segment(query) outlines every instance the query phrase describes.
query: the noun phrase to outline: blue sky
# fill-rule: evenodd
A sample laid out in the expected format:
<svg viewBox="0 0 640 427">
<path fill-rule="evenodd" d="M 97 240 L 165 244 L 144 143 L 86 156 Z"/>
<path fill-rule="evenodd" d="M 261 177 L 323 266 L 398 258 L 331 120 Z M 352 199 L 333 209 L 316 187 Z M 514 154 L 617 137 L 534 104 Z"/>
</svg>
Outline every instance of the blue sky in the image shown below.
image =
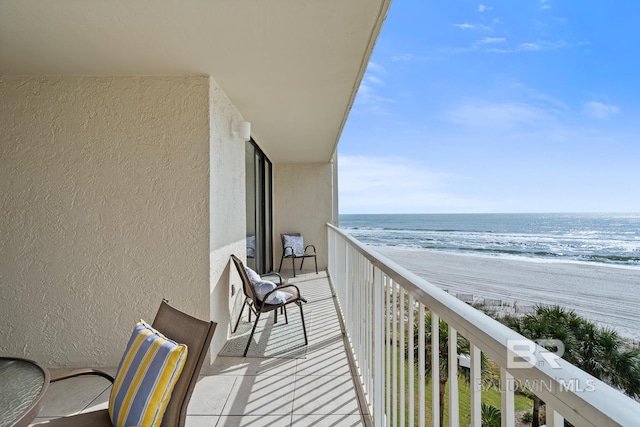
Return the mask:
<svg viewBox="0 0 640 427">
<path fill-rule="evenodd" d="M 640 1 L 538 0 L 472 1 L 460 0 L 397 0 L 393 1 L 339 144 L 340 213 L 564 212 L 640 212 L 640 32 L 637 28 Z"/>
</svg>

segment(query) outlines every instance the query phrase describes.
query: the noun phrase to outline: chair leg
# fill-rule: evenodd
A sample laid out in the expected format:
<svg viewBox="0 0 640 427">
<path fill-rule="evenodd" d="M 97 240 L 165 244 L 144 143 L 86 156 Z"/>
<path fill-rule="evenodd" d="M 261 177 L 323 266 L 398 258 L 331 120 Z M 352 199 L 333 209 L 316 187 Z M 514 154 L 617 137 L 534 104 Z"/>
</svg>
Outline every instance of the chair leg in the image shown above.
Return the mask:
<svg viewBox="0 0 640 427">
<path fill-rule="evenodd" d="M 317 275 L 318 273 L 317 260 L 317 256 L 314 256 L 315 267 L 316 273 Z"/>
<path fill-rule="evenodd" d="M 280 307 L 280 313 L 285 315 L 285 323 L 288 324 L 288 319 L 286 305 L 284 305 Z M 277 322 L 277 310 L 278 312 L 277 308 L 275 311 L 274 320 L 274 324 L 278 323 Z"/>
<path fill-rule="evenodd" d="M 280 265 L 278 271 L 279 273 L 281 270 L 281 269 L 284 257 L 284 253 L 281 258 Z"/>
<path fill-rule="evenodd" d="M 243 305 L 240 311 L 240 313 L 234 328 L 233 331 L 234 334 L 236 331 L 242 316 L 244 308 L 247 302 L 247 299 L 245 298 Z M 249 311 L 249 317 L 251 312 L 252 311 Z M 249 320 L 250 322 L 250 319 Z"/>
<path fill-rule="evenodd" d="M 261 312 L 259 310 L 256 315 L 256 320 L 253 327 L 249 338 L 245 349 L 242 357 L 246 357 L 249 348 L 252 341 L 252 338 L 254 334 L 257 327 Z"/>
<path fill-rule="evenodd" d="M 303 329 L 305 341 L 305 345 L 308 345 L 307 331 L 306 328 L 303 311 L 302 303 L 298 301 L 297 303 L 300 309 L 301 318 L 302 322 Z"/>
<path fill-rule="evenodd" d="M 302 271 L 303 266 L 305 259 L 305 257 L 303 257 L 301 262 L 300 271 Z"/>
<path fill-rule="evenodd" d="M 293 256 L 291 257 L 292 261 L 293 273 L 293 277 L 296 277 L 295 272 L 295 257 Z"/>
</svg>

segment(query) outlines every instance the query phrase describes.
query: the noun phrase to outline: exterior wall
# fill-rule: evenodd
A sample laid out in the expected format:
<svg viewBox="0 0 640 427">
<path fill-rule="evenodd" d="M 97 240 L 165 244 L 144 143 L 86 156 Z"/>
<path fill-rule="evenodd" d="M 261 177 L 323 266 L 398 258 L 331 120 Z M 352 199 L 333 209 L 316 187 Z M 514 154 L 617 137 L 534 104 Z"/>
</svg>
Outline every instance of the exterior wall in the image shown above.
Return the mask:
<svg viewBox="0 0 640 427">
<path fill-rule="evenodd" d="M 279 234 L 290 232 L 298 232 L 303 235 L 305 244 L 312 244 L 316 245 L 318 266 L 319 270 L 327 268 L 328 248 L 326 222 L 332 222 L 333 208 L 333 193 L 332 189 L 333 173 L 332 163 L 321 163 L 279 164 L 274 165 L 274 269 L 278 267 L 282 254 L 282 246 Z M 304 271 L 310 271 L 314 268 L 312 260 L 305 260 Z M 282 269 L 291 271 L 291 260 L 287 259 L 283 263 Z M 299 269 L 299 259 L 295 265 Z"/>
<path fill-rule="evenodd" d="M 243 120 L 223 91 L 218 86 L 211 78 L 210 101 L 211 108 L 210 115 L 210 160 L 211 177 L 209 198 L 210 220 L 210 283 L 211 319 L 218 323 L 211 347 L 211 361 L 218 354 L 230 334 L 230 318 L 236 319 L 243 301 L 240 279 L 230 261 L 230 254 L 234 254 L 244 260 L 246 253 L 245 231 L 246 227 L 245 168 L 245 142 L 231 135 L 231 122 Z"/>
<path fill-rule="evenodd" d="M 210 82 L 208 77 L 14 77 L 0 79 L 0 235 L 0 354 L 33 358 L 49 366 L 117 366 L 133 325 L 140 317 L 151 322 L 162 298 L 168 298 L 174 306 L 203 318 L 222 315 L 210 309 L 209 296 L 219 297 L 224 291 L 209 287 L 209 148 L 224 144 L 214 131 L 210 139 L 210 100 Z M 212 231 L 212 241 L 221 246 L 243 237 L 242 229 L 221 237 Z M 212 252 L 212 264 L 223 265 L 222 259 Z M 226 191 L 239 191 L 242 180 L 236 185 Z M 212 114 L 227 117 L 214 106 Z"/>
</svg>

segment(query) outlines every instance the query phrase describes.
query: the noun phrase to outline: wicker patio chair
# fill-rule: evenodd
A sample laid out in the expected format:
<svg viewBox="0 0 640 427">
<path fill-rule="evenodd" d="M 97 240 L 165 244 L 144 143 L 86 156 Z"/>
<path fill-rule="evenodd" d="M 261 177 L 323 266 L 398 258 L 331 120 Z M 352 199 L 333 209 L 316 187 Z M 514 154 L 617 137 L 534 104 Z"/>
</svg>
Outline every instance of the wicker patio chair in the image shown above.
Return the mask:
<svg viewBox="0 0 640 427">
<path fill-rule="evenodd" d="M 161 304 L 152 326 L 168 338 L 179 343 L 187 345 L 188 353 L 185 364 L 178 380 L 174 387 L 160 427 L 185 427 L 187 408 L 212 338 L 217 323 L 200 320 L 178 310 L 170 305 L 165 299 Z M 104 409 L 41 422 L 34 425 L 46 427 L 113 427 L 109 416 L 108 409 Z M 84 375 L 98 375 L 105 378 L 113 383 L 115 379 L 107 373 L 96 369 L 79 369 L 51 377 L 53 382 Z"/>
<path fill-rule="evenodd" d="M 307 334 L 302 304 L 308 302 L 301 295 L 298 287 L 294 285 L 288 285 L 284 279 L 279 274 L 275 273 L 275 277 L 278 282 L 276 288 L 266 294 L 261 301 L 257 296 L 254 287 L 249 277 L 242 261 L 234 255 L 230 256 L 242 281 L 245 298 L 233 331 L 235 333 L 242 317 L 245 305 L 249 307 L 249 322 L 251 322 L 251 313 L 255 313 L 256 319 L 242 357 L 246 357 L 261 314 L 274 311 L 274 323 L 277 323 L 277 309 L 280 308 L 284 311 L 285 321 L 288 324 L 286 305 L 294 303 L 299 307 L 302 322 L 302 326 L 306 345 L 308 344 Z M 270 304 L 266 302 L 270 295 L 278 291 L 289 293 L 293 296 L 284 302 L 276 304 Z M 266 275 L 261 277 L 265 279 Z"/>
<path fill-rule="evenodd" d="M 317 259 L 316 254 L 316 249 L 314 245 L 310 245 L 304 246 L 303 236 L 299 233 L 288 233 L 284 234 L 281 234 L 281 238 L 283 249 L 278 273 L 281 271 L 283 260 L 290 257 L 292 261 L 293 277 L 295 277 L 295 259 L 302 259 L 300 266 L 300 271 L 302 271 L 305 258 L 313 258 L 315 263 L 315 270 L 318 275 Z"/>
</svg>

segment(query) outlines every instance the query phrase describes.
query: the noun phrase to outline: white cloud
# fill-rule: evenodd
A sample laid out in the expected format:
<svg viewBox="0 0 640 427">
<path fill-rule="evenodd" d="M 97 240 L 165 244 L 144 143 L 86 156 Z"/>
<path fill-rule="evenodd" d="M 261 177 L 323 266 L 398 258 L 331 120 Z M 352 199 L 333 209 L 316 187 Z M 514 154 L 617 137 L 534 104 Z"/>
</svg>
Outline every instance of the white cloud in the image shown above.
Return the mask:
<svg viewBox="0 0 640 427">
<path fill-rule="evenodd" d="M 417 55 L 410 53 L 404 53 L 399 55 L 395 55 L 391 58 L 394 62 L 405 61 L 415 61 L 424 62 L 430 60 L 428 59 L 430 58 Z"/>
<path fill-rule="evenodd" d="M 563 100 L 554 97 L 548 94 L 539 91 L 521 83 L 513 83 L 511 87 L 539 106 L 556 113 L 564 112 L 569 110 L 569 108 Z"/>
<path fill-rule="evenodd" d="M 480 4 L 477 9 L 477 11 L 481 13 L 491 9 L 493 8 L 482 4 Z"/>
<path fill-rule="evenodd" d="M 405 54 L 396 55 L 392 56 L 392 60 L 395 61 L 410 61 L 413 59 L 414 55 L 409 53 L 403 53 Z"/>
<path fill-rule="evenodd" d="M 616 115 L 620 113 L 620 108 L 614 105 L 609 105 L 599 102 L 592 101 L 584 104 L 582 110 L 584 114 L 591 118 L 600 120 L 604 120 L 609 119 Z"/>
<path fill-rule="evenodd" d="M 538 125 L 542 123 L 549 123 L 555 120 L 554 115 L 546 109 L 542 107 L 525 103 L 521 103 L 508 101 L 491 103 L 491 102 L 471 100 L 454 106 L 441 115 L 441 119 L 459 126 L 488 129 L 493 131 L 517 129 L 522 126 L 531 126 Z"/>
<path fill-rule="evenodd" d="M 409 212 L 452 211 L 468 205 L 470 201 L 464 199 L 446 190 L 447 181 L 460 178 L 453 175 L 440 173 L 428 170 L 422 165 L 410 159 L 399 157 L 380 157 L 339 155 L 338 160 L 339 175 L 340 209 L 342 213 L 386 213 Z"/>
<path fill-rule="evenodd" d="M 547 10 L 553 8 L 549 5 L 544 5 L 539 9 L 543 10 Z"/>
<path fill-rule="evenodd" d="M 453 24 L 453 26 L 463 29 L 473 29 L 476 27 L 473 25 L 468 23 L 465 23 L 461 24 Z"/>
<path fill-rule="evenodd" d="M 502 43 L 506 41 L 506 38 L 502 37 L 485 37 L 477 42 L 477 44 L 491 44 Z"/>
<path fill-rule="evenodd" d="M 370 83 L 372 83 L 378 85 L 384 85 L 384 81 L 379 78 L 375 76 L 369 75 L 368 75 L 363 79 Z"/>
<path fill-rule="evenodd" d="M 384 71 L 384 67 L 374 63 L 370 62 L 366 73 L 360 85 L 354 106 L 354 112 L 365 112 L 380 115 L 390 115 L 389 111 L 385 108 L 385 104 L 394 102 L 393 100 L 382 96 L 376 91 L 376 86 L 384 86 L 385 84 L 383 80 L 375 75 L 375 73 Z"/>
<path fill-rule="evenodd" d="M 385 85 L 384 80 L 377 75 L 386 73 L 385 67 L 378 63 L 370 61 L 365 74 L 360 84 L 353 109 L 354 113 L 361 113 L 365 112 L 377 115 L 388 115 L 390 114 L 385 105 L 394 101 L 379 94 L 378 88 Z"/>
<path fill-rule="evenodd" d="M 534 51 L 541 50 L 542 48 L 541 44 L 537 43 L 522 43 L 518 46 L 521 50 L 530 51 Z"/>
<path fill-rule="evenodd" d="M 474 30 L 484 32 L 493 32 L 492 28 L 482 24 L 472 24 L 465 22 L 466 23 L 458 24 L 451 24 L 454 26 L 464 30 Z"/>
<path fill-rule="evenodd" d="M 536 42 L 527 42 L 518 44 L 516 47 L 510 48 L 491 48 L 487 49 L 487 52 L 498 53 L 509 53 L 530 52 L 554 50 L 558 50 L 575 46 L 563 41 L 538 41 Z M 576 45 L 586 44 L 582 42 Z"/>
<path fill-rule="evenodd" d="M 385 70 L 383 66 L 377 63 L 370 61 L 368 64 L 367 70 L 369 70 L 377 72 L 384 72 Z"/>
</svg>

